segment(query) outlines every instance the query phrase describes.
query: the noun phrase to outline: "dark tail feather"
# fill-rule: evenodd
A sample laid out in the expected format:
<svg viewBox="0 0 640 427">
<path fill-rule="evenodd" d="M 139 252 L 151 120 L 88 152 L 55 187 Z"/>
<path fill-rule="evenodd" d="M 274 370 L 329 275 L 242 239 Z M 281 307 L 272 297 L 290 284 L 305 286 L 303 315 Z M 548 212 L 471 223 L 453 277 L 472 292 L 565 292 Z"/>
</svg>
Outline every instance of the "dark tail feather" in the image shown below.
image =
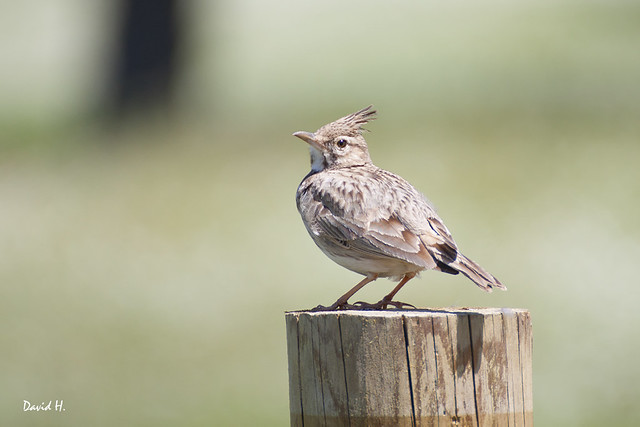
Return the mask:
<svg viewBox="0 0 640 427">
<path fill-rule="evenodd" d="M 489 273 L 476 263 L 459 252 L 454 262 L 447 264 L 451 267 L 461 272 L 481 288 L 490 293 L 494 288 L 504 290 L 508 289 L 499 280 Z"/>
</svg>

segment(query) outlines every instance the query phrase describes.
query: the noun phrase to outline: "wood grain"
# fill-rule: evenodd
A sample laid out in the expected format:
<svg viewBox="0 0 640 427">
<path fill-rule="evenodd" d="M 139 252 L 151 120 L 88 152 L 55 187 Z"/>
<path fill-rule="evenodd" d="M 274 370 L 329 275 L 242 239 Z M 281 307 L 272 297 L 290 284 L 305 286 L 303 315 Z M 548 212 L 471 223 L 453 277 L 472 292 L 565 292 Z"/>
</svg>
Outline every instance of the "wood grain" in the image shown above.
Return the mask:
<svg viewBox="0 0 640 427">
<path fill-rule="evenodd" d="M 291 426 L 440 426 L 444 425 L 473 426 L 532 426 L 532 332 L 530 315 L 525 309 L 451 309 L 376 311 L 292 312 L 286 314 Z"/>
</svg>

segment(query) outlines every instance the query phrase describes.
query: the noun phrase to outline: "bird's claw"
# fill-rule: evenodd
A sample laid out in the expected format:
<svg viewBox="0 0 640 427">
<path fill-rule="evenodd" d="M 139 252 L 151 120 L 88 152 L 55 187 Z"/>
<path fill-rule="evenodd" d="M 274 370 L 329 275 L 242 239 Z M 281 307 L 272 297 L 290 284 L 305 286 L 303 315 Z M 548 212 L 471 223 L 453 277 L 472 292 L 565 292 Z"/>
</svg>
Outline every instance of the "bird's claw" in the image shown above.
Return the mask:
<svg viewBox="0 0 640 427">
<path fill-rule="evenodd" d="M 357 307 L 353 305 L 346 303 L 339 304 L 338 301 L 330 306 L 326 307 L 328 306 L 319 305 L 310 310 L 312 312 L 333 311 L 344 310 L 357 309 Z"/>
<path fill-rule="evenodd" d="M 408 303 L 406 303 L 399 301 L 388 301 L 387 304 L 392 306 L 396 308 L 397 309 L 405 309 L 407 308 L 416 309 L 418 308 L 413 305 Z"/>
<path fill-rule="evenodd" d="M 309 310 L 311 312 L 331 311 L 334 311 L 338 308 L 333 305 L 328 307 L 327 306 L 319 305 Z"/>
<path fill-rule="evenodd" d="M 417 309 L 414 305 L 398 301 L 397 301 L 383 299 L 378 302 L 373 304 L 361 301 L 357 302 L 353 305 L 355 309 L 364 310 L 386 310 L 390 306 L 391 306 L 397 309 L 403 309 L 408 308 Z"/>
<path fill-rule="evenodd" d="M 329 311 L 348 310 L 385 310 L 390 306 L 396 309 L 405 309 L 409 308 L 414 309 L 418 309 L 414 305 L 398 301 L 397 301 L 383 299 L 376 303 L 368 303 L 363 301 L 359 301 L 353 304 L 336 302 L 330 306 L 325 306 L 319 305 L 309 311 L 313 312 Z"/>
</svg>

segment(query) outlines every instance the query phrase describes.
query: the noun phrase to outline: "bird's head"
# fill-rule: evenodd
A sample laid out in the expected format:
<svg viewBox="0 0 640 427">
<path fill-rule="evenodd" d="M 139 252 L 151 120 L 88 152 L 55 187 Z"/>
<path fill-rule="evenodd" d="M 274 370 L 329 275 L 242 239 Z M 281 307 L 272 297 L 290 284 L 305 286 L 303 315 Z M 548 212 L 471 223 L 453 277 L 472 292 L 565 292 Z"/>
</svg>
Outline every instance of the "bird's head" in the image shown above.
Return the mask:
<svg viewBox="0 0 640 427">
<path fill-rule="evenodd" d="M 366 142 L 362 134 L 364 130 L 361 126 L 375 118 L 376 111 L 372 109 L 372 105 L 323 126 L 313 133 L 301 131 L 292 134 L 306 142 L 310 145 L 311 163 L 312 171 L 317 172 L 327 169 L 356 166 L 371 163 L 371 161 Z"/>
</svg>

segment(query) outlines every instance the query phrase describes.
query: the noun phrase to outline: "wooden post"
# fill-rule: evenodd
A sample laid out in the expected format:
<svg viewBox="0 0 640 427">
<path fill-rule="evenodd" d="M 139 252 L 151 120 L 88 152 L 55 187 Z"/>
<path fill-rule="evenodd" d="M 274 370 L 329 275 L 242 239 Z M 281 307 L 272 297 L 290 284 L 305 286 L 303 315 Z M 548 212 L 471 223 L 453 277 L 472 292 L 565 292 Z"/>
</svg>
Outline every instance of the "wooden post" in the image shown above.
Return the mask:
<svg viewBox="0 0 640 427">
<path fill-rule="evenodd" d="M 292 426 L 471 426 L 532 426 L 532 333 L 530 315 L 525 309 L 455 309 L 376 311 L 286 312 L 289 375 L 290 417 Z"/>
</svg>

